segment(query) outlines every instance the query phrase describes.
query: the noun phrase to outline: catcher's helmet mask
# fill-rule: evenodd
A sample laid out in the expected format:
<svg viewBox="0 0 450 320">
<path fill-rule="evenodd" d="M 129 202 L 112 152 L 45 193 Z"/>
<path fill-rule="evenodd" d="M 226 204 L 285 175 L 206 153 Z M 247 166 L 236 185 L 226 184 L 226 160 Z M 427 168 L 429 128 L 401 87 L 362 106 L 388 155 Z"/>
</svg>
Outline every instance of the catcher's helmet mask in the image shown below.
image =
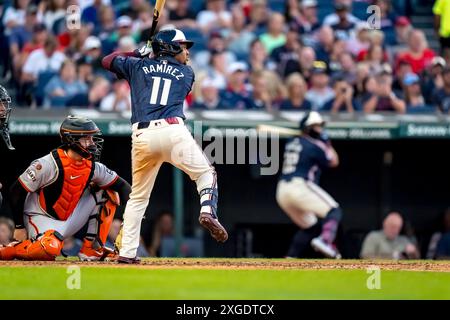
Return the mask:
<svg viewBox="0 0 450 320">
<path fill-rule="evenodd" d="M 194 43 L 193 41 L 187 40 L 184 34 L 181 30 L 175 29 L 171 29 L 169 30 L 164 30 L 159 32 L 152 38 L 151 45 L 154 53 L 156 57 L 163 56 L 175 56 L 183 51 L 182 45 L 183 43 L 186 47 L 188 49 L 192 47 Z"/>
<path fill-rule="evenodd" d="M 9 130 L 9 121 L 11 110 L 12 110 L 11 105 L 11 98 L 8 93 L 6 89 L 2 86 L 0 86 L 0 133 L 5 143 L 10 150 L 15 150 L 11 143 L 10 139 Z"/>
<path fill-rule="evenodd" d="M 301 132 L 310 136 L 313 138 L 317 139 L 319 138 L 321 133 L 315 130 L 314 131 L 314 126 L 318 125 L 322 127 L 326 126 L 325 125 L 325 122 L 322 117 L 318 112 L 314 111 L 310 111 L 305 114 L 305 116 L 301 119 L 300 124 L 300 128 Z"/>
<path fill-rule="evenodd" d="M 100 160 L 104 139 L 100 137 L 103 135 L 100 130 L 92 120 L 83 117 L 75 116 L 68 116 L 63 122 L 60 128 L 60 132 L 61 140 L 63 144 L 62 147 L 66 149 L 70 148 L 84 158 L 89 160 L 96 161 Z M 86 137 L 92 137 L 93 144 L 85 147 L 79 140 Z"/>
</svg>

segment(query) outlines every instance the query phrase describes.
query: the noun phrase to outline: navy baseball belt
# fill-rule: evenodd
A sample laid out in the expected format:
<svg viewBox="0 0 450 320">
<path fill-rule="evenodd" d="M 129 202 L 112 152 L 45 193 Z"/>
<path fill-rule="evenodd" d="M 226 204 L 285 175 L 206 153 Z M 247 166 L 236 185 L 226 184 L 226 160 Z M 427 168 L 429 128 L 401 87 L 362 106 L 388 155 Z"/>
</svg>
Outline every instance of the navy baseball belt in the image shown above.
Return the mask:
<svg viewBox="0 0 450 320">
<path fill-rule="evenodd" d="M 179 119 L 176 117 L 171 117 L 167 118 L 158 120 L 153 120 L 156 121 L 164 121 L 170 125 L 173 124 L 179 124 L 181 123 Z M 151 122 L 150 121 L 147 121 L 143 122 L 139 122 L 138 125 L 138 129 L 145 129 L 149 127 Z"/>
</svg>

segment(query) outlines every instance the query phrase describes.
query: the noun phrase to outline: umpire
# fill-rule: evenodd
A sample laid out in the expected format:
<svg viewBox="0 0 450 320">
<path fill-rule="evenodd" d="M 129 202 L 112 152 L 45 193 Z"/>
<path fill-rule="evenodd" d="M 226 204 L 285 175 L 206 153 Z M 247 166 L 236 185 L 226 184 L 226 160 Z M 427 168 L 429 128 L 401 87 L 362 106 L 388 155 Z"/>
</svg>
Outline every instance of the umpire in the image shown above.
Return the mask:
<svg viewBox="0 0 450 320">
<path fill-rule="evenodd" d="M 0 85 L 0 134 L 2 138 L 9 150 L 15 150 L 11 143 L 10 139 L 9 130 L 8 126 L 11 109 L 11 99 L 7 91 L 4 87 Z M 2 195 L 0 191 L 0 208 L 2 204 Z M 2 185 L 0 182 L 0 189 L 1 191 Z"/>
</svg>

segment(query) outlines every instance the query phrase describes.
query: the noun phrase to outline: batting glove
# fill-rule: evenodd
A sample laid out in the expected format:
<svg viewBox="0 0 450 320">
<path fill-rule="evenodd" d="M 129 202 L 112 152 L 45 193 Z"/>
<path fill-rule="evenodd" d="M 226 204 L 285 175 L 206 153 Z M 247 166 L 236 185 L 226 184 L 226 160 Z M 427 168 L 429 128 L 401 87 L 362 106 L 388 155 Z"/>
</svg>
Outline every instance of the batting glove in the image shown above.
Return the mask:
<svg viewBox="0 0 450 320">
<path fill-rule="evenodd" d="M 137 49 L 134 51 L 136 56 L 141 58 L 148 57 L 152 52 L 152 47 L 151 47 L 148 42 L 147 44 L 138 49 Z"/>
</svg>

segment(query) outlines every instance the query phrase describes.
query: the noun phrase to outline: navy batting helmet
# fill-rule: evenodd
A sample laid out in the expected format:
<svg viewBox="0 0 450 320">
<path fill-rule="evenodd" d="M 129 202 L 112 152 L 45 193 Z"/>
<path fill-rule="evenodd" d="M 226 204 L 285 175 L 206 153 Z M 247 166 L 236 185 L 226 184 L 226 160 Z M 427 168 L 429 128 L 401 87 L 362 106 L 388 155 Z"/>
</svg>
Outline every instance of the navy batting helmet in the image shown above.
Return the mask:
<svg viewBox="0 0 450 320">
<path fill-rule="evenodd" d="M 102 135 L 100 130 L 92 120 L 82 117 L 69 115 L 63 122 L 60 128 L 60 134 L 63 147 L 69 148 L 76 152 L 81 156 L 87 159 L 99 162 L 104 139 L 100 137 Z M 93 144 L 89 145 L 84 145 L 80 141 L 80 139 L 86 137 L 92 137 Z"/>
<path fill-rule="evenodd" d="M 151 44 L 155 56 L 175 56 L 183 51 L 181 44 L 185 44 L 188 49 L 192 47 L 194 43 L 193 41 L 187 40 L 184 34 L 181 30 L 175 29 L 168 30 L 159 31 L 152 40 Z"/>
</svg>

